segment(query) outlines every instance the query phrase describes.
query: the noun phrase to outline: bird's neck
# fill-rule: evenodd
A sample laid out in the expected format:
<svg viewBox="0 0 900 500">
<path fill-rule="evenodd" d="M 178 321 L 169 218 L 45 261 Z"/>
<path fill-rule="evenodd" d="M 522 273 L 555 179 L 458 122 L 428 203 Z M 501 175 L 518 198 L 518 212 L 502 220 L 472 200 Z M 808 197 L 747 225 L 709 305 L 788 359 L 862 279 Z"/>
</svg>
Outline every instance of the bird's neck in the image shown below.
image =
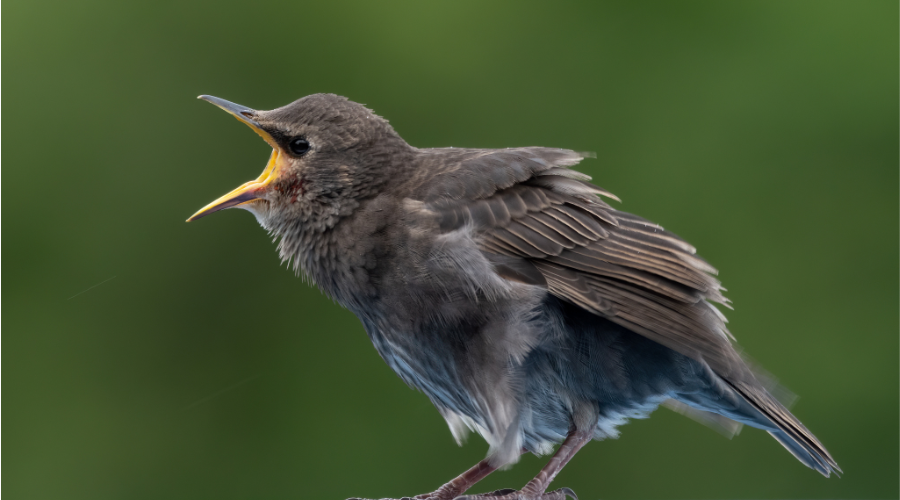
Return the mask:
<svg viewBox="0 0 900 500">
<path fill-rule="evenodd" d="M 328 295 L 348 308 L 354 309 L 354 303 L 365 300 L 368 295 L 376 292 L 372 287 L 372 275 L 377 265 L 385 263 L 383 234 L 399 215 L 394 191 L 384 191 L 372 196 L 336 203 L 324 202 L 306 207 L 302 216 L 288 221 L 267 221 L 266 228 L 278 241 L 278 250 L 282 261 L 291 262 L 294 270 L 303 275 Z"/>
<path fill-rule="evenodd" d="M 341 165 L 324 171 L 305 173 L 302 180 L 306 191 L 295 200 L 282 198 L 279 205 L 273 205 L 263 225 L 278 241 L 278 251 L 282 260 L 292 263 L 295 270 L 301 272 L 327 294 L 348 307 L 370 289 L 368 272 L 377 258 L 379 233 L 385 230 L 393 218 L 398 217 L 399 201 L 406 197 L 408 184 L 414 184 L 415 172 L 418 167 L 414 148 L 407 146 L 403 148 L 393 148 L 391 158 L 380 158 L 376 155 L 358 163 L 346 173 Z"/>
<path fill-rule="evenodd" d="M 347 307 L 353 309 L 353 305 L 364 301 L 369 291 L 369 277 L 367 269 L 374 258 L 370 241 L 373 230 L 377 230 L 377 225 L 359 224 L 358 209 L 343 217 L 334 219 L 320 220 L 320 224 L 310 223 L 299 223 L 293 226 L 284 226 L 278 231 L 273 231 L 273 235 L 279 238 L 278 249 L 282 261 L 291 263 L 293 269 L 321 289 L 325 294 Z"/>
</svg>

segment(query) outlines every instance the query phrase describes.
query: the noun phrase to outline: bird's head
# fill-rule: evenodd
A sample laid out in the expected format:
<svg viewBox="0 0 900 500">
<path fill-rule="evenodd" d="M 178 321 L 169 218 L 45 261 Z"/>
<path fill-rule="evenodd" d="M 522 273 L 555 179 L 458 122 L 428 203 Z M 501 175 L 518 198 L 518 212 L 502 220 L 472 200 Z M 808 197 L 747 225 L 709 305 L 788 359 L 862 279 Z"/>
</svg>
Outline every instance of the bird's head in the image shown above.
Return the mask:
<svg viewBox="0 0 900 500">
<path fill-rule="evenodd" d="M 199 97 L 228 112 L 260 135 L 273 149 L 266 167 L 257 179 L 246 183 L 204 207 L 188 219 L 189 222 L 226 208 L 238 207 L 252 212 L 264 228 L 283 234 L 287 228 L 303 223 L 313 229 L 324 229 L 352 211 L 362 199 L 375 193 L 392 176 L 391 167 L 411 149 L 386 121 L 362 105 L 333 94 L 315 94 L 300 99 L 286 106 L 269 111 L 259 111 L 218 98 L 204 95 Z"/>
</svg>

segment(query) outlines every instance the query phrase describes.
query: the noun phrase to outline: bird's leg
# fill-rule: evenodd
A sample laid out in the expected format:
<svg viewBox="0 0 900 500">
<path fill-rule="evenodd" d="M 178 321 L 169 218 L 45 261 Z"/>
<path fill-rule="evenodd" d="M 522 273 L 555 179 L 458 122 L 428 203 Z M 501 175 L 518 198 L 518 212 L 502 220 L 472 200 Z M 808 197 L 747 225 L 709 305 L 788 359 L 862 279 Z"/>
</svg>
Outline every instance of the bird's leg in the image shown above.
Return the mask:
<svg viewBox="0 0 900 500">
<path fill-rule="evenodd" d="M 573 427 L 562 444 L 541 471 L 519 491 L 509 490 L 499 490 L 491 493 L 461 496 L 456 500 L 565 500 L 567 495 L 577 500 L 575 493 L 570 488 L 563 488 L 547 493 L 546 489 L 556 476 L 571 459 L 593 436 L 593 427 L 582 429 Z"/>
<path fill-rule="evenodd" d="M 484 459 L 469 469 L 431 493 L 422 494 L 414 497 L 404 497 L 399 500 L 453 500 L 458 497 L 470 488 L 476 483 L 487 476 L 499 467 L 490 464 L 489 459 Z M 351 498 L 347 500 L 365 500 L 358 498 Z"/>
<path fill-rule="evenodd" d="M 496 470 L 496 466 L 491 465 L 488 459 L 484 459 L 471 468 L 445 484 L 432 493 L 414 496 L 415 500 L 452 500 L 464 493 L 476 483 Z"/>
</svg>

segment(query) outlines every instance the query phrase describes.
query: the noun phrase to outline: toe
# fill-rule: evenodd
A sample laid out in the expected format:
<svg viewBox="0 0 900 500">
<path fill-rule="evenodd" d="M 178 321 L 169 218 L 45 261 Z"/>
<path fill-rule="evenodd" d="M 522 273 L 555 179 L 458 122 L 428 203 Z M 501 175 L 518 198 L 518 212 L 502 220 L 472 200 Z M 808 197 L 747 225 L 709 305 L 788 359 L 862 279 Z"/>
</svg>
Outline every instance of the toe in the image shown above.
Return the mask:
<svg viewBox="0 0 900 500">
<path fill-rule="evenodd" d="M 574 500 L 578 500 L 577 496 L 573 490 L 567 487 L 563 487 L 555 491 L 564 494 L 563 499 L 566 496 L 570 497 Z"/>
<path fill-rule="evenodd" d="M 454 500 L 566 500 L 566 497 L 570 497 L 574 500 L 578 500 L 577 496 L 572 489 L 564 487 L 554 491 L 542 493 L 535 495 L 512 489 L 503 489 L 488 493 L 460 496 Z"/>
<path fill-rule="evenodd" d="M 517 500 L 519 497 L 519 492 L 514 489 L 501 489 L 494 492 L 470 495 L 466 495 L 455 498 L 454 500 Z"/>
</svg>

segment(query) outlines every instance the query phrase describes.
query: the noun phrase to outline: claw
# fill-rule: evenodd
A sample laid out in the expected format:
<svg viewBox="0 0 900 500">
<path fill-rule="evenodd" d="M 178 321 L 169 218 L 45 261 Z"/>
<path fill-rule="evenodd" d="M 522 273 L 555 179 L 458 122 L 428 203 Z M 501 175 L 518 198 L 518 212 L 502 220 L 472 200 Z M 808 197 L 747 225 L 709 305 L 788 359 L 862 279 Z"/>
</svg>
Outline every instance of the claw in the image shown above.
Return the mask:
<svg viewBox="0 0 900 500">
<path fill-rule="evenodd" d="M 578 500 L 577 496 L 573 490 L 567 487 L 563 487 L 557 490 L 557 491 L 564 494 L 565 495 L 572 498 L 574 500 Z"/>
</svg>

